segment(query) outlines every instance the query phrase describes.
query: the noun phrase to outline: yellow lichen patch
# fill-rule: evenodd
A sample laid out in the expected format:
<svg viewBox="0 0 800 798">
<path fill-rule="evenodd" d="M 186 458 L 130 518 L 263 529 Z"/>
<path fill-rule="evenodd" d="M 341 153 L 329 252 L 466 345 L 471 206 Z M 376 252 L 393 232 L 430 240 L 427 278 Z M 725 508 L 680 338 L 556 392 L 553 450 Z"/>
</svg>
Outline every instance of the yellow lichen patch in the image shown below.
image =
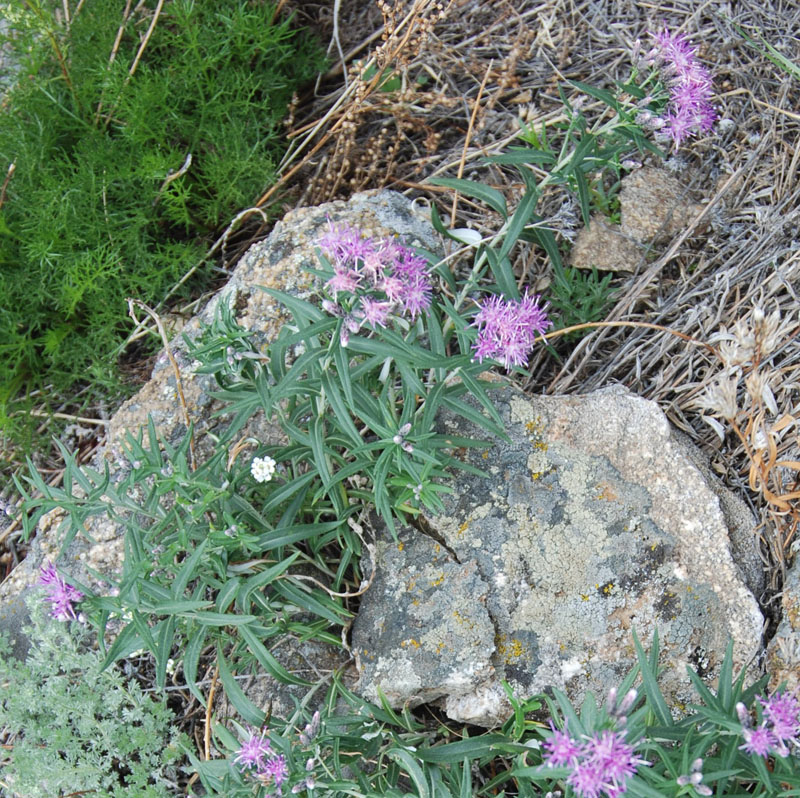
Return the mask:
<svg viewBox="0 0 800 798">
<path fill-rule="evenodd" d="M 439 554 L 441 550 L 441 548 L 440 544 L 436 543 L 434 546 L 434 552 L 437 554 Z"/>
<path fill-rule="evenodd" d="M 437 587 L 441 585 L 444 581 L 445 577 L 443 570 L 437 578 L 431 581 L 430 584 L 433 587 Z"/>
<path fill-rule="evenodd" d="M 403 647 L 411 646 L 417 649 L 420 647 L 420 643 L 416 640 L 410 637 L 409 639 L 401 641 L 400 646 Z"/>
<path fill-rule="evenodd" d="M 397 545 L 397 547 L 398 551 L 402 552 L 404 549 L 404 544 L 401 542 L 400 541 Z"/>
<path fill-rule="evenodd" d="M 416 577 L 412 577 L 409 581 L 407 585 L 406 592 L 412 592 L 416 586 L 417 581 Z"/>
<path fill-rule="evenodd" d="M 457 534 L 460 538 L 466 532 L 469 527 L 469 521 L 464 521 L 458 529 Z"/>
<path fill-rule="evenodd" d="M 481 457 L 484 459 L 488 459 L 489 455 L 489 453 L 487 449 L 486 451 L 482 452 Z"/>
<path fill-rule="evenodd" d="M 442 641 L 438 642 L 435 648 L 435 653 L 437 654 L 441 654 L 445 649 L 445 645 Z"/>
<path fill-rule="evenodd" d="M 531 435 L 540 435 L 544 429 L 544 423 L 540 415 L 535 417 L 535 418 L 525 423 L 525 427 L 527 431 Z"/>
<path fill-rule="evenodd" d="M 521 640 L 512 637 L 510 642 L 505 634 L 496 636 L 495 643 L 498 654 L 502 659 L 505 664 L 513 664 L 519 660 L 523 655 L 525 650 Z"/>
<path fill-rule="evenodd" d="M 590 595 L 588 594 L 580 594 L 581 600 L 585 602 L 588 601 L 589 601 Z"/>
</svg>

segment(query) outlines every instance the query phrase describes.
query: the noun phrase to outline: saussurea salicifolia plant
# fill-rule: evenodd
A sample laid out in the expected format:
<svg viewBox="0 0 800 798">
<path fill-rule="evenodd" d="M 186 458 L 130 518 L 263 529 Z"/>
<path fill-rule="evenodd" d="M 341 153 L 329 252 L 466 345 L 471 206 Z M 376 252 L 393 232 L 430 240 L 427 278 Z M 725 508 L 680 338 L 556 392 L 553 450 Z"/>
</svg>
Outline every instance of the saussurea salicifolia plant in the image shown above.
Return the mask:
<svg viewBox="0 0 800 798">
<path fill-rule="evenodd" d="M 526 146 L 512 146 L 506 152 L 486 159 L 489 163 L 516 166 L 525 189 L 514 213 L 510 215 L 504 195 L 497 189 L 470 179 L 436 178 L 430 181 L 481 201 L 501 216 L 504 222 L 496 234 L 484 240 L 473 230 L 447 229 L 433 207 L 433 222 L 440 233 L 475 248 L 475 282 L 483 280 L 489 268 L 502 293 L 513 299 L 518 295 L 508 256 L 518 241 L 537 244 L 546 252 L 554 274 L 549 296 L 557 329 L 599 321 L 605 316 L 613 298 L 610 274 L 600 279 L 595 271 L 582 272 L 564 265 L 562 246 L 557 237 L 559 217 L 547 220 L 535 212 L 541 199 L 552 186 L 564 186 L 577 197 L 582 223 L 589 227 L 593 210 L 613 215 L 623 174 L 641 165 L 637 158 L 648 152 L 662 158 L 666 153 L 649 139 L 678 147 L 690 137 L 709 132 L 717 116 L 711 104 L 712 88 L 710 73 L 701 65 L 688 38 L 665 29 L 651 36 L 652 48 L 643 55 L 637 41 L 630 77 L 612 91 L 574 80 L 569 85 L 606 106 L 607 110 L 590 123 L 585 95 L 571 101 L 559 87 L 566 121 L 539 128 L 525 124 L 519 136 Z"/>
<path fill-rule="evenodd" d="M 80 611 L 97 626 L 106 666 L 143 649 L 153 654 L 156 688 L 165 687 L 170 660 L 180 660 L 187 689 L 205 703 L 198 677 L 201 662 L 214 661 L 227 696 L 244 721 L 258 727 L 266 717 L 237 684 L 236 676 L 262 670 L 282 682 L 309 687 L 309 682 L 285 669 L 270 648 L 287 636 L 337 644 L 351 614 L 344 601 L 361 591 L 362 513 L 374 507 L 389 527 L 414 517 L 425 507 L 442 510 L 440 497 L 453 468 L 467 468 L 450 451 L 480 443 L 435 431 L 440 408 L 459 414 L 500 436 L 501 421 L 479 377 L 491 359 L 511 369 L 524 364 L 537 336 L 549 327 L 546 305 L 529 292 L 510 298 L 476 290 L 466 294 L 443 265 L 434 270 L 425 256 L 395 239 L 371 240 L 350 227 L 333 227 L 320 241 L 319 295 L 314 302 L 271 291 L 292 314 L 292 322 L 261 352 L 225 306 L 205 334 L 189 346 L 200 371 L 215 374 L 228 423 L 214 431 L 211 455 L 196 464 L 191 429 L 177 447 L 159 438 L 152 420 L 137 438 L 129 434 L 113 471 L 76 467 L 74 456 L 62 447 L 66 465 L 62 488 L 51 487 L 35 469 L 18 487 L 26 499 L 25 534 L 30 534 L 44 511 L 58 507 L 64 511 L 62 547 L 93 528 L 99 515 L 125 531 L 123 570 L 101 597 L 82 584 L 67 584 L 49 567 L 43 575 L 58 617 L 73 617 L 72 603 L 82 595 Z M 260 412 L 279 423 L 288 442 L 275 445 L 253 439 L 242 428 Z M 106 648 L 109 623 L 116 637 Z"/>
<path fill-rule="evenodd" d="M 24 664 L 10 656 L 5 640 L 0 639 L 0 727 L 4 744 L 0 750 L 0 786 L 8 797 L 40 798 L 81 793 L 108 796 L 135 796 L 143 798 L 165 798 L 176 795 L 178 768 L 185 742 L 173 726 L 174 716 L 164 701 L 146 694 L 134 679 L 125 679 L 116 668 L 102 669 L 102 657 L 92 645 L 92 636 L 87 628 L 63 615 L 64 603 L 79 600 L 55 572 L 48 569 L 44 574 L 53 616 L 45 616 L 45 604 L 37 594 L 28 599 L 33 624 L 27 631 L 31 646 Z"/>
<path fill-rule="evenodd" d="M 481 291 L 474 279 L 462 287 L 442 263 L 433 268 L 431 258 L 395 239 L 366 238 L 356 228 L 331 225 L 330 231 L 319 240 L 321 268 L 315 271 L 322 287 L 319 301 L 309 301 L 270 289 L 263 289 L 283 304 L 293 318 L 261 354 L 224 309 L 199 344 L 192 344 L 192 355 L 202 363 L 197 372 L 213 373 L 223 390 L 217 395 L 235 416 L 227 435 L 237 434 L 257 409 L 277 420 L 291 444 L 263 449 L 270 459 L 303 470 L 316 502 L 324 497 L 339 520 L 372 505 L 392 530 L 396 520 L 417 516 L 422 508 L 444 510 L 438 495 L 447 490 L 447 468 L 473 469 L 448 453 L 455 448 L 479 443 L 436 432 L 436 419 L 440 408 L 461 415 L 494 434 L 502 435 L 501 421 L 479 377 L 489 359 L 511 368 L 525 365 L 535 340 L 552 325 L 539 296 L 513 290 L 506 296 Z M 253 466 L 260 474 L 264 462 L 261 458 Z M 464 396 L 472 396 L 477 404 L 464 403 Z"/>
</svg>

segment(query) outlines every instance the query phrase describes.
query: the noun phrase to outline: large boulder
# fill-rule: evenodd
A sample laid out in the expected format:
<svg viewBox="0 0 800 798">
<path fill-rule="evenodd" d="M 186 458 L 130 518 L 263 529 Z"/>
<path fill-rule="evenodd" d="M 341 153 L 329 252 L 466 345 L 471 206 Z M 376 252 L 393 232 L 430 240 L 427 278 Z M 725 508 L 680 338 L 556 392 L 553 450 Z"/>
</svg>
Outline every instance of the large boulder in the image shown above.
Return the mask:
<svg viewBox="0 0 800 798">
<path fill-rule="evenodd" d="M 443 515 L 426 516 L 419 529 L 403 531 L 400 548 L 386 540 L 378 553 L 378 577 L 363 599 L 352 640 L 360 672 L 359 690 L 368 699 L 383 691 L 395 707 L 440 697 L 450 718 L 490 726 L 503 720 L 510 709 L 501 681 L 506 680 L 521 698 L 557 686 L 578 702 L 588 689 L 602 695 L 634 665 L 633 629 L 646 646 L 658 630 L 664 670 L 660 683 L 672 706 L 693 700 L 686 669 L 689 665 L 713 682 L 729 638 L 733 638 L 735 666 L 746 667 L 761 648 L 762 615 L 744 574 L 758 575 L 752 546 L 731 544 L 747 539 L 740 528 L 732 537 L 730 523 L 745 521 L 754 535 L 755 522 L 746 512 L 730 513 L 737 501 L 729 494 L 725 513 L 717 494 L 726 493 L 696 466 L 657 405 L 616 387 L 584 396 L 530 398 L 510 386 L 492 393 L 511 440 L 464 454 L 470 463 L 486 471 L 486 477 L 459 474 Z M 486 439 L 486 434 L 451 414 L 440 420 L 445 433 Z M 494 627 L 494 639 L 485 643 L 488 620 Z"/>
<path fill-rule="evenodd" d="M 227 285 L 183 328 L 186 335 L 194 338 L 205 324 L 210 324 L 220 302 L 230 305 L 239 324 L 253 333 L 257 346 L 267 345 L 286 322 L 286 314 L 278 302 L 258 287 L 265 286 L 306 298 L 313 292 L 315 278 L 310 270 L 318 267 L 315 244 L 329 228 L 329 223 L 353 225 L 372 237 L 402 235 L 407 242 L 436 252 L 440 242 L 430 223 L 428 212 L 394 191 L 367 191 L 355 195 L 349 200 L 290 211 L 274 228 L 266 239 L 253 245 L 238 263 Z M 24 658 L 28 644 L 21 630 L 29 618 L 24 598 L 37 582 L 41 565 L 46 561 L 58 562 L 59 568 L 101 593 L 109 588 L 102 576 L 116 577 L 121 571 L 124 552 L 124 527 L 104 513 L 89 518 L 81 534 L 62 553 L 64 512 L 56 508 L 41 519 L 27 556 L 0 585 L 0 632 L 9 633 L 17 657 Z M 92 464 L 101 474 L 107 466 L 112 484 L 120 481 L 129 465 L 121 449 L 129 432 L 135 439 L 151 418 L 160 437 L 177 446 L 188 432 L 179 400 L 175 369 L 164 351 L 156 360 L 151 379 L 110 418 L 104 447 Z M 175 337 L 170 346 L 181 376 L 181 386 L 189 418 L 193 425 L 198 461 L 212 452 L 215 431 L 226 420 L 214 417 L 221 407 L 210 395 L 217 389 L 212 377 L 196 373 L 181 336 Z M 278 440 L 278 429 L 257 414 L 243 433 L 265 442 Z"/>
</svg>

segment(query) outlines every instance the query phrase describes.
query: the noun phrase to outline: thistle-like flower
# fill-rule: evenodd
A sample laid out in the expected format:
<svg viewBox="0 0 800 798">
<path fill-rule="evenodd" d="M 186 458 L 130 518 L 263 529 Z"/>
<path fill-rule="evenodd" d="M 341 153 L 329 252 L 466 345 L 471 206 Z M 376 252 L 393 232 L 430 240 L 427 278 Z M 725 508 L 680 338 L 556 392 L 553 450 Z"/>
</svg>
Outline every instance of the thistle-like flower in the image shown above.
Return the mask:
<svg viewBox="0 0 800 798">
<path fill-rule="evenodd" d="M 683 34 L 672 33 L 665 28 L 662 32 L 652 35 L 655 45 L 650 54 L 650 61 L 658 66 L 668 85 L 670 93 L 670 102 L 661 127 L 661 134 L 671 138 L 676 148 L 689 136 L 708 132 L 718 116 L 710 103 L 712 92 L 711 74 L 696 59 L 696 49 Z"/>
<path fill-rule="evenodd" d="M 413 320 L 431 304 L 432 285 L 427 261 L 408 247 L 391 238 L 380 240 L 364 237 L 356 228 L 331 226 L 330 231 L 320 238 L 318 243 L 333 265 L 334 274 L 324 286 L 336 301 L 334 305 L 345 305 L 335 315 L 342 317 L 349 313 L 355 319 L 361 319 L 374 328 L 386 326 L 391 316 L 400 317 L 406 316 Z M 341 345 L 347 346 L 350 334 L 357 332 L 358 327 L 350 325 L 341 332 Z M 325 299 L 322 307 L 330 312 L 331 302 Z M 345 299 L 340 300 L 339 294 L 347 295 Z"/>
<path fill-rule="evenodd" d="M 527 366 L 528 356 L 538 334 L 543 334 L 552 324 L 547 314 L 547 305 L 539 306 L 540 295 L 530 295 L 527 290 L 521 300 L 507 300 L 495 294 L 479 303 L 479 310 L 471 324 L 479 329 L 478 337 L 473 347 L 474 358 L 481 362 L 486 358 L 498 360 L 508 369 L 514 366 Z"/>
<path fill-rule="evenodd" d="M 72 604 L 81 601 L 84 597 L 83 593 L 68 583 L 59 576 L 53 564 L 48 563 L 41 568 L 39 582 L 47 588 L 46 600 L 51 603 L 51 616 L 58 620 L 76 620 L 77 616 Z"/>
</svg>

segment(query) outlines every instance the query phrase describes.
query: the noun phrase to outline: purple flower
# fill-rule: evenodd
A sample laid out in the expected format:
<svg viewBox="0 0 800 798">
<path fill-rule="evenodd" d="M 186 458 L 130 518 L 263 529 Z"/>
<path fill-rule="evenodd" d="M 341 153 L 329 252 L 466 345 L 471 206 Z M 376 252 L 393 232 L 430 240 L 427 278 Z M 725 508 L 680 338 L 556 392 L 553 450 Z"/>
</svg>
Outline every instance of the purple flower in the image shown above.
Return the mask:
<svg viewBox="0 0 800 798">
<path fill-rule="evenodd" d="M 763 717 L 772 725 L 772 733 L 781 744 L 796 742 L 800 729 L 800 703 L 795 696 L 790 693 L 776 693 L 767 699 L 759 698 L 763 708 Z"/>
<path fill-rule="evenodd" d="M 334 274 L 324 285 L 337 301 L 339 292 L 347 293 L 361 298 L 363 315 L 366 321 L 373 326 L 386 326 L 392 311 L 414 318 L 431 304 L 432 286 L 427 261 L 409 248 L 390 238 L 379 241 L 363 237 L 356 228 L 331 226 L 331 230 L 319 239 L 318 244 L 333 262 Z M 382 292 L 385 296 L 364 296 L 368 292 Z M 345 343 L 349 337 L 351 330 L 343 334 Z M 356 303 L 351 299 L 350 308 Z"/>
<path fill-rule="evenodd" d="M 634 747 L 624 741 L 624 735 L 620 732 L 606 730 L 593 736 L 586 745 L 586 754 L 589 760 L 597 766 L 602 774 L 605 787 L 611 786 L 623 792 L 627 779 L 636 772 L 636 765 L 641 762 L 635 756 Z"/>
<path fill-rule="evenodd" d="M 356 261 L 363 260 L 374 252 L 375 247 L 373 239 L 363 237 L 358 229 L 347 225 L 335 226 L 329 221 L 330 230 L 317 241 L 318 245 L 330 258 L 335 264 L 340 266 L 355 265 Z"/>
<path fill-rule="evenodd" d="M 83 593 L 66 582 L 59 576 L 53 564 L 49 563 L 41 567 L 39 583 L 47 587 L 46 600 L 51 603 L 51 616 L 59 620 L 77 619 L 76 615 L 72 604 L 81 601 L 84 597 Z"/>
<path fill-rule="evenodd" d="M 413 320 L 423 310 L 429 307 L 431 303 L 431 285 L 427 276 L 414 275 L 406 279 L 399 300 L 402 305 Z"/>
<path fill-rule="evenodd" d="M 767 727 L 765 723 L 760 726 L 755 728 L 742 728 L 742 734 L 745 742 L 739 748 L 749 754 L 753 754 L 764 757 L 767 757 L 772 750 L 777 740 L 772 733 Z"/>
<path fill-rule="evenodd" d="M 272 752 L 271 746 L 269 741 L 266 737 L 266 732 L 262 731 L 260 735 L 254 731 L 250 736 L 242 745 L 233 761 L 241 765 L 243 768 L 261 770 L 265 763 L 267 758 Z"/>
<path fill-rule="evenodd" d="M 389 314 L 394 304 L 388 301 L 380 301 L 370 297 L 363 297 L 361 301 L 361 312 L 363 315 L 363 321 L 375 327 L 378 326 L 385 327 L 387 323 Z"/>
<path fill-rule="evenodd" d="M 552 735 L 542 744 L 547 753 L 544 759 L 547 765 L 551 767 L 555 767 L 567 765 L 574 766 L 581 751 L 581 746 L 572 739 L 566 729 L 562 730 L 556 730 L 551 721 Z"/>
<path fill-rule="evenodd" d="M 579 798 L 600 798 L 602 793 L 609 798 L 616 798 L 625 793 L 628 779 L 636 773 L 637 766 L 649 763 L 636 757 L 634 746 L 626 742 L 623 731 L 606 730 L 596 733 L 582 744 L 571 738 L 566 729 L 562 731 L 553 730 L 553 734 L 542 744 L 545 750 L 544 761 L 548 766 L 567 766 L 571 768 L 567 781 Z"/>
<path fill-rule="evenodd" d="M 662 75 L 669 86 L 670 102 L 660 132 L 672 139 L 676 149 L 689 136 L 710 131 L 717 116 L 711 104 L 712 84 L 710 73 L 696 60 L 696 50 L 684 35 L 672 33 L 665 28 L 662 32 L 652 35 L 656 45 L 651 52 L 652 60 L 660 62 Z"/>
<path fill-rule="evenodd" d="M 262 778 L 271 779 L 275 787 L 279 790 L 288 776 L 288 767 L 284 755 L 278 755 L 269 759 L 259 768 L 258 773 Z"/>
<path fill-rule="evenodd" d="M 530 295 L 527 290 L 521 300 L 506 300 L 496 296 L 489 297 L 478 305 L 480 309 L 471 323 L 479 329 L 478 337 L 473 347 L 474 358 L 481 362 L 487 357 L 501 361 L 508 370 L 513 366 L 527 366 L 528 355 L 535 341 L 536 334 L 543 334 L 552 324 L 547 315 L 546 306 L 539 306 L 539 295 Z"/>
<path fill-rule="evenodd" d="M 577 763 L 568 777 L 567 781 L 572 787 L 576 794 L 582 798 L 597 798 L 604 789 L 603 773 L 596 763 L 589 760 L 582 760 Z"/>
<path fill-rule="evenodd" d="M 359 286 L 360 279 L 360 275 L 351 269 L 338 267 L 334 269 L 334 276 L 325 285 L 326 289 L 336 298 L 339 292 L 346 292 L 354 294 Z"/>
</svg>

